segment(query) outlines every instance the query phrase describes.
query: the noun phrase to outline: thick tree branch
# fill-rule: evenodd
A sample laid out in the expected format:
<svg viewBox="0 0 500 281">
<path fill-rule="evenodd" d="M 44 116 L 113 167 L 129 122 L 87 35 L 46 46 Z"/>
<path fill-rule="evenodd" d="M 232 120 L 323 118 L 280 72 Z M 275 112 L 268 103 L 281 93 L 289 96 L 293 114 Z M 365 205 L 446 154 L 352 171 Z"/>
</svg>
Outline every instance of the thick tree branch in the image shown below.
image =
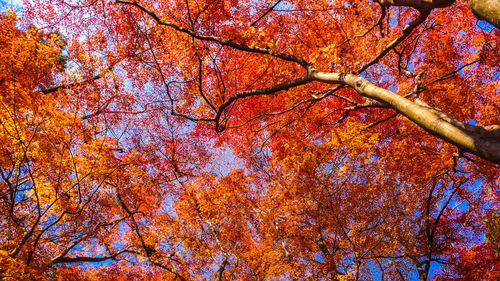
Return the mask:
<svg viewBox="0 0 500 281">
<path fill-rule="evenodd" d="M 496 0 L 468 0 L 469 6 L 471 10 L 477 18 L 481 20 L 485 20 L 496 27 L 496 28 L 500 28 L 500 1 Z M 412 7 L 421 10 L 429 10 L 437 8 L 444 8 L 449 6 L 453 4 L 456 0 L 378 0 L 379 3 L 385 6 L 401 6 Z"/>
<path fill-rule="evenodd" d="M 318 71 L 312 71 L 311 74 L 314 80 L 332 84 L 340 84 L 347 85 L 353 88 L 362 96 L 373 99 L 389 105 L 400 113 L 404 115 L 422 128 L 435 136 L 453 144 L 463 150 L 495 163 L 500 164 L 500 126 L 496 125 L 488 126 L 474 126 L 463 123 L 443 113 L 443 112 L 430 107 L 417 100 L 414 102 L 391 91 L 376 86 L 358 75 L 338 73 L 330 73 Z"/>
<path fill-rule="evenodd" d="M 460 150 L 472 153 L 487 160 L 500 164 L 500 126 L 491 126 L 485 127 L 468 125 L 452 118 L 443 113 L 417 101 L 414 102 L 391 91 L 378 87 L 358 75 L 372 65 L 380 61 L 384 56 L 409 37 L 416 28 L 426 20 L 432 9 L 447 7 L 455 2 L 451 0 L 381 0 L 377 1 L 383 6 L 408 6 L 420 10 L 420 15 L 404 27 L 402 34 L 386 46 L 378 55 L 352 74 L 319 72 L 308 62 L 297 56 L 276 52 L 268 48 L 264 48 L 242 44 L 214 36 L 202 35 L 191 29 L 181 27 L 176 24 L 162 19 L 152 11 L 135 1 L 115 0 L 119 3 L 134 6 L 146 13 L 160 25 L 167 26 L 199 40 L 212 42 L 245 52 L 258 53 L 273 56 L 288 61 L 297 63 L 308 71 L 307 75 L 272 86 L 238 93 L 233 95 L 218 107 L 214 118 L 204 119 L 204 121 L 215 121 L 216 132 L 222 132 L 225 128 L 224 121 L 221 121 L 221 116 L 229 106 L 233 105 L 236 100 L 252 96 L 273 94 L 279 91 L 286 90 L 315 81 L 348 86 L 353 88 L 363 96 L 377 101 L 394 109 L 407 117 L 425 130 L 436 136 L 457 146 Z M 180 114 L 176 114 L 194 121 L 201 120 Z"/>
<path fill-rule="evenodd" d="M 412 7 L 420 10 L 425 9 L 423 10 L 428 10 L 436 8 L 442 8 L 447 7 L 451 5 L 456 1 L 454 0 L 379 0 L 380 4 L 387 6 L 403 6 Z"/>
<path fill-rule="evenodd" d="M 500 1 L 496 0 L 468 0 L 469 6 L 476 17 L 481 20 L 485 20 L 496 27 L 500 29 Z"/>
<path fill-rule="evenodd" d="M 125 253 L 129 253 L 132 251 L 126 250 L 122 250 L 118 252 L 107 256 L 99 257 L 59 257 L 53 260 L 52 261 L 51 265 L 65 263 L 88 262 L 100 262 L 115 258 L 121 254 Z"/>
<path fill-rule="evenodd" d="M 297 63 L 303 67 L 303 68 L 307 69 L 311 64 L 303 59 L 293 55 L 277 52 L 274 51 L 269 48 L 265 48 L 254 46 L 250 46 L 240 43 L 235 42 L 215 36 L 203 35 L 196 32 L 194 30 L 182 27 L 176 24 L 162 19 L 157 15 L 153 12 L 137 2 L 133 1 L 116 0 L 117 4 L 118 3 L 135 6 L 147 14 L 160 25 L 167 26 L 172 28 L 178 31 L 186 34 L 194 38 L 199 40 L 206 41 L 215 42 L 223 46 L 227 46 L 231 48 L 247 52 L 264 54 L 276 57 L 286 61 Z"/>
<path fill-rule="evenodd" d="M 268 95 L 273 94 L 279 91 L 286 90 L 302 85 L 306 84 L 314 80 L 309 75 L 281 83 L 267 88 L 263 88 L 241 92 L 233 95 L 228 99 L 219 107 L 215 118 L 214 118 L 216 126 L 216 131 L 219 132 L 223 131 L 225 129 L 224 126 L 221 126 L 220 121 L 221 116 L 225 109 L 234 102 L 239 99 L 259 95 Z"/>
</svg>

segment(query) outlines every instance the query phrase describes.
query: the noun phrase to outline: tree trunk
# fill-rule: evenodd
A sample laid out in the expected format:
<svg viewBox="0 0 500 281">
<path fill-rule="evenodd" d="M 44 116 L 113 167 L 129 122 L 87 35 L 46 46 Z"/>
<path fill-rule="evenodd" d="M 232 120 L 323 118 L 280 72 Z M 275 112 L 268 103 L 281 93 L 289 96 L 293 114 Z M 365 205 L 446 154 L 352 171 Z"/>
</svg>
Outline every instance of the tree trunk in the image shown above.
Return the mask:
<svg viewBox="0 0 500 281">
<path fill-rule="evenodd" d="M 500 28 L 500 0 L 468 0 L 469 6 L 474 14 L 478 19 L 484 20 L 495 26 L 496 28 Z"/>
<path fill-rule="evenodd" d="M 388 105 L 402 114 L 422 128 L 433 135 L 455 145 L 463 152 L 469 152 L 492 162 L 500 164 L 500 126 L 495 125 L 482 127 L 483 126 L 475 126 L 463 123 L 447 115 L 443 112 L 437 109 L 431 107 L 419 100 L 412 101 L 388 90 L 378 87 L 359 76 L 351 74 L 321 72 L 316 70 L 311 70 L 310 74 L 315 80 L 327 83 L 336 84 L 344 84 L 352 87 L 361 95 L 381 102 Z"/>
</svg>

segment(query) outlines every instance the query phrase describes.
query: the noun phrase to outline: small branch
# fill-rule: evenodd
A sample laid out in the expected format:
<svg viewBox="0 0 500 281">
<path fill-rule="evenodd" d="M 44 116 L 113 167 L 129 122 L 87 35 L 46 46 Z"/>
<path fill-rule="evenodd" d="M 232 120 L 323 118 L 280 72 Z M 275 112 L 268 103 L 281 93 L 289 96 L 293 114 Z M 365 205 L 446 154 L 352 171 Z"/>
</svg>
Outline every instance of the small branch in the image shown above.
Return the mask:
<svg viewBox="0 0 500 281">
<path fill-rule="evenodd" d="M 414 20 L 404 27 L 403 32 L 400 36 L 387 45 L 378 55 L 364 65 L 359 69 L 353 72 L 353 74 L 359 74 L 363 72 L 371 66 L 375 64 L 394 48 L 409 37 L 414 30 L 421 24 L 426 20 L 430 13 L 430 10 L 425 10 L 420 12 L 420 15 Z"/>
<path fill-rule="evenodd" d="M 174 274 L 182 281 L 187 281 L 175 268 L 171 268 L 153 259 L 152 256 L 157 250 L 151 245 L 147 245 L 140 231 L 137 223 L 133 215 L 133 214 L 137 212 L 132 212 L 126 205 L 121 196 L 119 192 L 117 192 L 117 197 L 120 204 L 125 211 L 130 217 L 137 235 L 141 243 L 141 247 L 143 248 L 145 255 L 149 262 Z M 168 257 L 172 260 L 172 256 Z"/>
<path fill-rule="evenodd" d="M 202 35 L 197 33 L 191 29 L 185 28 L 171 22 L 163 20 L 157 15 L 153 12 L 142 5 L 134 1 L 134 2 L 122 0 L 116 0 L 116 2 L 137 7 L 138 8 L 149 15 L 154 20 L 159 24 L 170 27 L 178 31 L 186 34 L 196 39 L 204 41 L 215 42 L 221 45 L 225 46 L 242 51 L 264 54 L 276 57 L 286 61 L 297 63 L 307 70 L 311 64 L 303 59 L 293 55 L 277 52 L 269 48 L 265 48 L 254 46 L 250 46 L 240 43 L 234 42 L 231 40 L 227 40 L 216 36 Z"/>
<path fill-rule="evenodd" d="M 273 10 L 279 3 L 283 1 L 284 0 L 278 0 L 277 2 L 268 9 L 257 19 L 249 26 L 253 26 L 255 25 L 263 18 Z"/>
<path fill-rule="evenodd" d="M 45 95 L 55 92 L 61 89 L 71 89 L 71 88 L 80 86 L 85 85 L 99 79 L 103 78 L 106 74 L 108 72 L 112 70 L 114 66 L 115 65 L 112 65 L 102 72 L 90 78 L 83 81 L 70 83 L 69 84 L 65 84 L 50 88 L 43 90 L 39 91 Z"/>
<path fill-rule="evenodd" d="M 343 108 L 339 108 L 332 111 L 320 119 L 320 124 L 325 125 L 336 125 L 344 121 L 349 115 L 351 111 L 353 111 L 365 108 L 390 108 L 390 106 L 378 101 L 369 100 L 362 104 L 356 102 L 340 95 L 332 94 L 334 96 L 345 100 L 350 102 L 354 104 L 354 106 L 347 107 Z M 332 123 L 331 122 L 323 123 L 321 122 L 324 120 L 334 113 L 340 111 L 344 111 L 344 113 L 342 117 L 336 121 Z M 373 124 L 367 127 L 368 128 L 372 127 L 378 124 Z M 381 120 L 380 123 L 384 121 L 387 121 L 385 120 Z"/>
<path fill-rule="evenodd" d="M 217 132 L 221 132 L 226 128 L 221 125 L 219 121 L 224 110 L 235 101 L 242 98 L 259 95 L 269 95 L 275 93 L 279 91 L 286 90 L 302 85 L 306 84 L 314 80 L 309 75 L 284 82 L 267 88 L 263 88 L 247 91 L 241 92 L 231 96 L 218 108 L 218 111 L 214 119 L 215 123 L 215 128 Z"/>
<path fill-rule="evenodd" d="M 111 103 L 117 97 L 116 95 L 111 97 L 107 100 L 106 100 L 104 104 L 98 108 L 95 112 L 82 116 L 82 120 L 86 120 L 90 118 L 92 118 L 103 113 L 106 113 L 106 110 Z"/>
<path fill-rule="evenodd" d="M 480 58 L 468 63 L 467 63 L 455 70 L 446 74 L 445 74 L 429 83 L 431 84 L 431 85 L 437 82 L 445 80 L 451 78 L 457 73 L 459 72 L 466 67 L 470 66 L 480 61 L 481 60 Z"/>
<path fill-rule="evenodd" d="M 198 58 L 199 62 L 199 75 L 198 79 L 199 81 L 198 85 L 199 89 L 199 92 L 204 101 L 216 112 L 217 111 L 214 105 L 208 100 L 203 91 L 202 82 L 202 77 L 203 73 L 202 66 L 203 62 L 201 58 Z"/>
<path fill-rule="evenodd" d="M 117 253 L 106 256 L 100 257 L 60 257 L 53 260 L 51 264 L 53 265 L 56 264 L 67 263 L 88 262 L 100 262 L 105 261 L 110 259 L 114 259 L 118 256 L 124 253 L 134 253 L 133 251 L 127 250 L 122 250 L 118 252 Z"/>
<path fill-rule="evenodd" d="M 381 4 L 380 3 L 379 1 L 376 1 L 377 5 L 378 3 L 381 9 L 381 14 L 377 22 L 373 25 L 366 31 L 362 34 L 360 35 L 356 35 L 352 37 L 347 39 L 339 45 L 343 45 L 349 42 L 354 39 L 363 37 L 365 36 L 372 31 L 375 27 L 380 26 L 380 29 L 382 37 L 384 37 L 383 28 L 383 21 L 386 16 L 387 12 L 386 11 L 387 8 Z"/>
<path fill-rule="evenodd" d="M 366 129 L 368 129 L 376 126 L 393 118 L 399 115 L 399 113 L 397 112 L 387 117 L 377 121 L 373 123 L 366 127 Z"/>
</svg>

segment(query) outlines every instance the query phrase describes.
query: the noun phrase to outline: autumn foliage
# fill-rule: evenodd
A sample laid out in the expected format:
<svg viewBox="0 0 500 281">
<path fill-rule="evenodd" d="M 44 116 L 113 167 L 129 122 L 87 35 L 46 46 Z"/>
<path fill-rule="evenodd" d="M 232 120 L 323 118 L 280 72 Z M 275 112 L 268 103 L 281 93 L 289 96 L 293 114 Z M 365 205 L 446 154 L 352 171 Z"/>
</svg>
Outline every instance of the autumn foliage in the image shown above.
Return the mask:
<svg viewBox="0 0 500 281">
<path fill-rule="evenodd" d="M 365 1 L 246 1 L 242 0 L 126 1 L 66 1 L 28 0 L 17 14 L 8 9 L 0 14 L 0 280 L 498 280 L 500 276 L 500 131 L 499 34 L 495 14 L 482 15 L 478 1 Z"/>
</svg>

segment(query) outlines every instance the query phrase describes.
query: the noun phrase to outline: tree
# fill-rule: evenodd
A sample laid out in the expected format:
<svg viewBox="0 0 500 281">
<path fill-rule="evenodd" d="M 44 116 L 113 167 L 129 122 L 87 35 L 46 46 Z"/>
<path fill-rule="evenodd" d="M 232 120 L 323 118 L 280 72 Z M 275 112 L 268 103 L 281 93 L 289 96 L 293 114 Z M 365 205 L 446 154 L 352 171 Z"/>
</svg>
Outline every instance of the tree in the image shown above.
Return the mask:
<svg viewBox="0 0 500 281">
<path fill-rule="evenodd" d="M 25 40 L 26 34 L 16 30 L 20 48 L 34 52 L 10 52 L 5 69 L 12 69 L 17 56 L 45 70 L 38 79 L 33 67 L 17 63 L 27 85 L 16 85 L 17 73 L 2 79 L 13 85 L 7 93 L 22 90 L 35 100 L 21 104 L 17 95 L 5 94 L 12 124 L 1 129 L 7 155 L 21 155 L 19 161 L 5 160 L 1 170 L 16 176 L 3 177 L 4 206 L 1 214 L 7 239 L 2 243 L 9 264 L 43 272 L 47 278 L 122 279 L 313 280 L 412 279 L 427 280 L 469 268 L 471 255 L 483 251 L 484 218 L 498 212 L 500 147 L 498 75 L 498 29 L 477 20 L 472 11 L 498 27 L 496 15 L 477 7 L 481 1 L 453 1 L 125 1 L 36 1 L 27 4 L 23 21 L 48 28 L 34 40 Z M 490 266 L 481 266 L 473 276 L 496 276 Z M 88 267 L 83 263 L 106 261 L 103 267 Z M 67 44 L 55 43 L 59 29 Z M 55 63 L 64 54 L 65 70 Z M 494 256 L 489 255 L 484 264 L 494 264 Z M 39 103 L 50 105 L 37 112 Z"/>
<path fill-rule="evenodd" d="M 204 95 L 200 85 L 200 102 L 205 103 L 207 108 L 200 115 L 184 116 L 197 121 L 214 121 L 217 132 L 225 129 L 226 125 L 221 116 L 226 114 L 226 109 L 240 99 L 256 95 L 268 95 L 316 81 L 338 85 L 336 91 L 346 87 L 354 89 L 362 96 L 372 101 L 362 105 L 354 103 L 354 109 L 347 109 L 346 113 L 358 108 L 383 107 L 395 109 L 400 114 L 403 114 L 425 130 L 455 145 L 463 152 L 470 152 L 494 162 L 499 162 L 498 126 L 476 126 L 456 120 L 440 110 L 429 106 L 424 100 L 417 98 L 420 93 L 427 89 L 428 85 L 422 85 L 421 78 L 424 72 L 410 71 L 413 66 L 412 57 L 419 57 L 417 53 L 404 54 L 411 44 L 403 46 L 406 47 L 401 51 L 395 48 L 407 39 L 414 37 L 414 30 L 418 29 L 435 9 L 446 8 L 456 1 L 377 1 L 382 10 L 381 17 L 368 31 L 373 31 L 376 26 L 382 27 L 388 6 L 407 6 L 416 9 L 418 16 L 404 27 L 401 36 L 392 36 L 396 38 L 383 46 L 377 55 L 370 59 L 351 52 L 352 57 L 356 60 L 349 63 L 356 65 L 347 71 L 325 72 L 316 69 L 322 66 L 320 62 L 314 63 L 320 57 L 333 56 L 333 61 L 339 60 L 339 49 L 342 51 L 345 44 L 349 44 L 352 38 L 321 48 L 319 54 L 308 50 L 307 55 L 300 55 L 295 50 L 293 55 L 273 49 L 273 44 L 259 44 L 246 37 L 252 36 L 247 34 L 235 34 L 238 31 L 227 27 L 229 24 L 226 23 L 223 28 L 214 28 L 212 33 L 221 32 L 229 33 L 229 39 L 213 35 L 206 35 L 196 30 L 190 11 L 187 11 L 191 27 L 184 27 L 176 23 L 161 19 L 153 10 L 138 2 L 118 1 L 115 3 L 134 6 L 158 25 L 168 27 L 202 42 L 213 42 L 222 47 L 227 47 L 244 53 L 255 53 L 273 57 L 303 68 L 307 72 L 299 78 L 281 81 L 272 86 L 245 91 L 238 91 L 223 102 L 215 103 L 211 98 Z M 393 92 L 386 90 L 367 81 L 361 76 L 393 50 L 400 58 L 400 64 L 397 66 L 399 73 L 416 78 L 416 88 L 402 98 Z M 452 71 L 433 79 L 431 85 L 447 79 L 446 75 L 453 75 L 462 68 L 451 68 Z M 463 68 L 485 60 L 484 52 L 474 61 L 462 63 Z M 224 11 L 229 7 L 219 7 L 217 5 L 208 5 L 203 9 L 200 8 L 200 15 L 208 12 L 206 10 L 216 6 Z M 245 31 L 245 33 L 255 33 L 255 25 L 263 18 L 259 18 L 249 25 L 254 31 Z M 312 101 L 300 100 L 296 106 L 322 100 L 314 97 Z M 203 65 L 201 50 L 195 50 L 195 54 L 200 58 L 200 71 Z M 483 6 L 488 4 L 475 4 L 482 1 L 471 1 L 471 7 Z M 199 16 L 196 16 L 196 24 L 203 25 Z M 330 54 L 323 55 L 324 48 L 329 48 Z M 322 99 L 336 93 L 323 93 Z M 263 16 L 267 16 L 272 9 L 266 10 Z M 238 42 L 238 37 L 250 42 Z M 223 18 L 229 18 L 230 15 L 226 12 Z M 215 20 L 215 23 L 205 23 L 214 25 L 222 19 Z M 471 8 L 481 14 L 479 8 Z M 403 61 L 404 55 L 407 55 L 408 61 Z M 367 38 L 359 39 L 365 41 L 371 40 Z M 294 106 L 284 110 L 291 111 Z M 340 52 L 343 57 L 348 53 Z M 370 35 L 358 36 L 358 39 Z M 279 49 L 280 46 L 274 46 L 274 49 Z M 414 98 L 412 103 L 408 98 Z M 290 45 L 293 41 L 285 42 Z M 384 37 L 383 31 L 379 32 Z M 353 4 L 353 7 L 361 9 Z M 262 34 L 254 34 L 262 37 Z M 487 46 L 492 44 L 485 42 Z M 189 5 L 185 7 L 189 10 Z"/>
<path fill-rule="evenodd" d="M 93 85 L 97 77 L 85 78 L 85 73 L 66 73 L 64 66 L 67 59 L 64 54 L 65 43 L 57 33 L 46 33 L 32 26 L 23 31 L 16 27 L 16 14 L 9 13 L 0 17 L 0 45 L 2 51 L 0 55 L 0 88 L 1 92 L 0 125 L 0 151 L 1 201 L 0 278 L 10 280 L 37 280 L 42 278 L 42 273 L 59 264 L 106 261 L 124 253 L 134 252 L 130 246 L 113 245 L 113 237 L 124 233 L 123 221 L 134 214 L 113 209 L 109 204 L 116 200 L 116 193 L 110 193 L 113 182 L 119 180 L 119 175 L 126 175 L 127 157 L 117 157 L 116 152 L 117 141 L 110 136 L 102 122 L 85 122 L 93 112 L 101 110 L 104 95 L 99 92 L 113 89 L 112 85 Z M 114 98 L 120 97 L 120 103 L 126 102 L 126 96 L 118 94 Z M 82 81 L 60 84 L 68 79 L 78 79 Z M 82 58 L 82 69 L 85 62 Z"/>
<path fill-rule="evenodd" d="M 451 253 L 451 266 L 447 266 L 445 271 L 436 276 L 436 280 L 497 280 L 500 276 L 500 263 L 498 247 L 498 243 L 499 233 L 498 228 L 499 218 L 498 214 L 490 214 L 485 222 L 486 234 L 486 241 L 468 248 L 460 248 L 457 252 Z"/>
</svg>

